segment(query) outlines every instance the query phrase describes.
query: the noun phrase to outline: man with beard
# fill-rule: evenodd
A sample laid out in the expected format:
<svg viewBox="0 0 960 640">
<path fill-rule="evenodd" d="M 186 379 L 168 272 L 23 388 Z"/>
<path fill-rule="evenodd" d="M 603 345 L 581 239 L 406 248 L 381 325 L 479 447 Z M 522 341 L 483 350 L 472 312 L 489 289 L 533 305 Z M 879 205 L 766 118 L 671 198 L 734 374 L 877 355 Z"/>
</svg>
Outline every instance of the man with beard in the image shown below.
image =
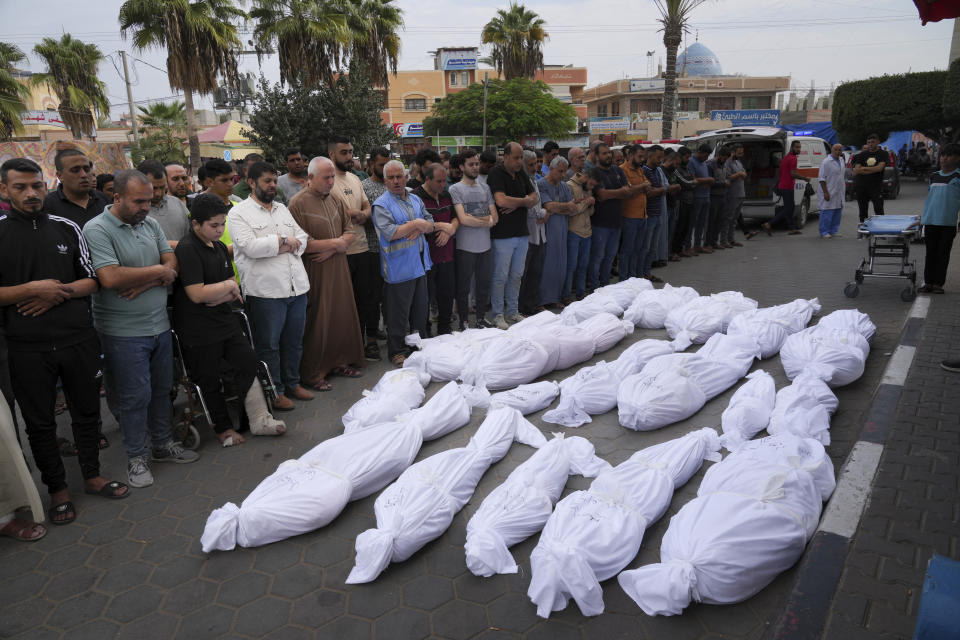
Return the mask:
<svg viewBox="0 0 960 640">
<path fill-rule="evenodd" d="M 363 228 L 367 243 L 367 252 L 362 255 L 361 277 L 369 283 L 368 289 L 357 303 L 357 308 L 361 329 L 365 337 L 365 359 L 378 362 L 381 358 L 378 340 L 386 340 L 386 334 L 379 327 L 380 323 L 383 280 L 380 271 L 379 240 L 371 218 L 364 223 Z M 371 150 L 368 165 L 369 177 L 361 183 L 368 202 L 373 203 L 387 190 L 384 180 L 383 171 L 384 167 L 391 157 L 390 151 L 383 146 Z"/>
<path fill-rule="evenodd" d="M 310 163 L 308 172 L 309 180 L 307 188 L 300 191 L 290 204 L 290 212 L 297 223 L 309 236 L 304 254 L 308 259 L 305 264 L 310 284 L 307 302 L 308 310 L 304 333 L 304 355 L 301 365 L 301 375 L 306 385 L 318 391 L 327 391 L 332 388 L 327 378 L 331 374 L 355 377 L 361 373 L 350 365 L 361 366 L 364 358 L 362 340 L 347 263 L 347 251 L 360 231 L 353 225 L 345 203 L 333 190 L 335 181 L 335 167 L 329 159 L 317 156 Z"/>
<path fill-rule="evenodd" d="M 474 149 L 469 149 L 460 154 L 463 161 L 463 177 L 460 182 L 449 189 L 459 225 L 455 250 L 456 294 L 460 331 L 465 330 L 468 325 L 469 299 L 472 280 L 476 283 L 476 302 L 475 306 L 476 328 L 488 328 L 493 326 L 485 316 L 489 306 L 492 269 L 492 259 L 490 229 L 497 223 L 497 210 L 488 186 L 478 182 L 480 164 L 479 155 Z"/>
<path fill-rule="evenodd" d="M 78 226 L 68 220 L 41 212 L 46 190 L 41 168 L 31 160 L 19 158 L 6 161 L 0 168 L 0 193 L 11 202 L 11 212 L 0 221 L 0 305 L 9 353 L 9 363 L 14 393 L 22 412 L 33 457 L 51 497 L 49 516 L 55 526 L 73 522 L 77 514 L 67 489 L 66 474 L 57 442 L 55 411 L 58 378 L 69 398 L 73 431 L 86 492 L 109 498 L 126 498 L 130 490 L 122 483 L 109 481 L 100 475 L 99 452 L 99 427 L 100 349 L 90 316 L 89 297 L 98 287 L 88 250 Z"/>
<path fill-rule="evenodd" d="M 588 288 L 593 289 L 608 284 L 610 279 L 612 264 L 619 245 L 623 202 L 639 193 L 643 187 L 639 184 L 631 186 L 621 168 L 613 164 L 613 157 L 610 147 L 602 142 L 594 145 L 595 154 L 603 179 L 595 190 L 596 203 L 594 216 L 591 221 L 592 233 Z"/>
<path fill-rule="evenodd" d="M 328 143 L 328 157 L 333 162 L 335 170 L 335 179 L 332 192 L 342 200 L 351 219 L 352 227 L 358 231 L 371 223 L 371 206 L 360 179 L 353 172 L 353 146 L 348 138 L 340 136 L 332 136 Z M 377 326 L 370 327 L 364 326 L 372 314 L 369 310 L 374 296 L 372 289 L 380 286 L 376 277 L 372 275 L 373 265 L 369 252 L 369 245 L 366 233 L 357 233 L 351 237 L 351 244 L 347 251 L 347 259 L 354 295 L 355 305 L 358 310 L 364 308 L 365 312 L 360 322 L 361 330 L 367 329 L 367 337 L 378 330 Z"/>
<path fill-rule="evenodd" d="M 100 283 L 100 290 L 93 295 L 93 317 L 104 355 L 105 383 L 108 405 L 119 423 L 128 459 L 129 485 L 138 488 L 152 485 L 153 477 L 148 462 L 148 432 L 152 445 L 151 461 L 189 463 L 200 458 L 197 453 L 183 448 L 172 436 L 170 397 L 173 374 L 170 324 L 166 309 L 167 289 L 178 277 L 178 264 L 159 224 L 148 215 L 153 194 L 152 181 L 138 170 L 123 170 L 115 176 L 115 203 L 84 226 L 83 234 L 90 249 L 92 266 Z"/>
<path fill-rule="evenodd" d="M 455 184 L 459 183 L 463 177 L 463 159 L 460 154 L 456 154 L 451 157 L 449 164 L 448 175 L 446 183 L 446 188 L 448 189 Z"/>
<path fill-rule="evenodd" d="M 442 163 L 440 155 L 432 148 L 423 148 L 416 155 L 414 163 L 417 167 L 417 177 L 411 177 L 406 184 L 407 188 L 412 190 L 418 188 L 423 182 L 423 176 L 425 168 L 433 163 Z"/>
<path fill-rule="evenodd" d="M 164 167 L 156 160 L 144 160 L 136 169 L 147 176 L 151 181 L 153 189 L 153 195 L 150 211 L 148 215 L 159 223 L 170 246 L 175 250 L 178 242 L 190 232 L 189 213 L 185 205 L 175 197 L 167 194 L 168 183 Z"/>
<path fill-rule="evenodd" d="M 276 171 L 273 165 L 265 162 L 255 162 L 247 168 L 247 182 L 251 192 L 250 197 L 231 208 L 227 223 L 233 241 L 234 258 L 240 277 L 252 328 L 255 347 L 259 357 L 268 365 L 279 395 L 274 402 L 275 410 L 288 411 L 295 408 L 291 398 L 307 401 L 314 396 L 300 385 L 300 370 L 309 281 L 301 259 L 309 239 L 308 234 L 299 227 L 286 206 L 277 202 Z"/>
<path fill-rule="evenodd" d="M 298 148 L 289 148 L 285 154 L 285 164 L 287 169 L 287 173 L 282 175 L 278 178 L 278 191 L 282 190 L 290 201 L 303 188 L 307 185 L 307 160 L 302 154 Z"/>
<path fill-rule="evenodd" d="M 266 161 L 263 155 L 252 153 L 244 157 L 237 172 L 231 166 L 230 171 L 231 176 L 238 173 L 240 179 L 235 184 L 231 182 L 231 190 L 234 196 L 242 200 L 250 196 L 251 190 L 246 180 L 248 168 L 254 163 Z M 288 195 L 278 183 L 276 200 L 281 203 L 286 203 L 288 200 Z M 222 162 L 228 166 L 230 164 L 223 160 L 216 158 L 204 164 L 206 166 L 213 162 Z M 209 179 L 215 176 L 208 173 Z M 216 175 L 223 175 L 222 171 Z"/>
<path fill-rule="evenodd" d="M 537 172 L 541 162 L 534 151 L 527 149 L 523 151 L 523 171 L 530 182 L 538 201 L 528 207 L 526 217 L 528 247 L 526 252 L 518 297 L 518 314 L 507 314 L 507 320 L 512 323 L 543 310 L 540 298 L 540 292 L 546 241 L 546 224 L 549 214 L 542 205 L 538 187 L 539 183 Z M 499 324 L 498 328 L 505 329 L 507 327 Z"/>
<path fill-rule="evenodd" d="M 423 172 L 423 184 L 413 192 L 421 199 L 427 211 L 434 221 L 436 232 L 430 235 L 428 239 L 433 266 L 428 274 L 428 294 L 431 299 L 436 301 L 438 312 L 437 316 L 438 334 L 447 334 L 451 332 L 451 319 L 456 287 L 453 235 L 456 234 L 459 223 L 454 214 L 453 200 L 446 188 L 446 169 L 440 163 L 431 163 Z"/>
<path fill-rule="evenodd" d="M 82 228 L 87 222 L 101 213 L 110 202 L 109 198 L 101 192 L 94 189 L 95 183 L 92 173 L 93 165 L 84 153 L 77 149 L 69 148 L 57 152 L 54 161 L 57 177 L 60 183 L 56 190 L 47 194 L 43 203 L 43 210 L 50 214 L 68 219 Z"/>
<path fill-rule="evenodd" d="M 486 185 L 488 175 L 498 163 L 498 159 L 496 149 L 489 148 L 482 151 L 479 156 L 480 163 L 478 176 L 475 181 L 479 184 Z"/>
<path fill-rule="evenodd" d="M 188 205 L 187 198 L 191 191 L 191 185 L 190 178 L 184 166 L 178 162 L 166 162 L 164 167 L 167 183 L 167 193 L 181 201 L 184 205 Z"/>
</svg>

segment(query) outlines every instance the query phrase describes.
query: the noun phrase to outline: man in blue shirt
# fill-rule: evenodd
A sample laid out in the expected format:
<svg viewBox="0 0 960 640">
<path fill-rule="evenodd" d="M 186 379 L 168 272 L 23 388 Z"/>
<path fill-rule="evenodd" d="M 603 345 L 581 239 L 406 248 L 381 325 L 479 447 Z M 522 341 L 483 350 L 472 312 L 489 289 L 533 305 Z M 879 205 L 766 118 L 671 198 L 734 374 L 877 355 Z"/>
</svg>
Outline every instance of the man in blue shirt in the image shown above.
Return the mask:
<svg viewBox="0 0 960 640">
<path fill-rule="evenodd" d="M 706 163 L 711 151 L 709 145 L 701 144 L 690 159 L 688 167 L 693 176 L 696 187 L 694 191 L 694 197 L 691 221 L 690 225 L 693 230 L 693 251 L 698 254 L 703 253 L 713 253 L 712 249 L 703 245 L 709 215 L 710 201 L 710 187 L 714 181 L 710 174 L 710 170 Z"/>
</svg>

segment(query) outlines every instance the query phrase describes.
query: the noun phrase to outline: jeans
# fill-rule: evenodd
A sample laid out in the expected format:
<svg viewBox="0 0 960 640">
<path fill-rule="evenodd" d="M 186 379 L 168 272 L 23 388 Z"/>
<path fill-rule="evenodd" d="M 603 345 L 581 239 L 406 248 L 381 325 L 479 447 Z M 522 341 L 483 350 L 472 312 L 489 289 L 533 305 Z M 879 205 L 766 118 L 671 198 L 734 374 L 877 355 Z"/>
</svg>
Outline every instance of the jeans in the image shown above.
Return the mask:
<svg viewBox="0 0 960 640">
<path fill-rule="evenodd" d="M 494 316 L 502 314 L 509 317 L 518 314 L 518 300 L 521 282 L 523 276 L 528 245 L 528 238 L 524 236 L 509 238 L 493 239 L 493 272 L 491 290 L 491 305 Z"/>
<path fill-rule="evenodd" d="M 533 315 L 541 304 L 541 298 L 540 293 L 542 278 L 545 253 L 545 243 L 535 245 L 529 243 L 525 259 L 525 266 L 522 276 L 518 299 L 518 310 L 525 315 Z M 507 317 L 513 315 L 508 313 Z"/>
<path fill-rule="evenodd" d="M 775 209 L 775 216 L 768 224 L 772 227 L 779 222 L 785 221 L 789 230 L 796 229 L 795 200 L 795 191 L 792 188 L 788 189 L 778 189 L 782 199 L 782 206 Z"/>
<path fill-rule="evenodd" d="M 147 432 L 155 449 L 172 439 L 171 389 L 173 380 L 172 339 L 169 330 L 154 336 L 132 337 L 122 337 L 99 334 L 104 357 L 105 383 L 108 406 L 119 424 L 128 458 L 147 455 Z"/>
<path fill-rule="evenodd" d="M 926 255 L 924 269 L 924 284 L 943 287 L 946 277 L 952 247 L 957 231 L 955 226 L 924 225 L 924 236 L 926 248 Z"/>
<path fill-rule="evenodd" d="M 745 236 L 746 234 L 745 228 L 741 219 L 744 198 L 738 197 L 728 197 L 725 212 L 725 221 L 721 228 L 720 241 L 731 245 L 735 240 L 735 229 L 739 221 Z"/>
<path fill-rule="evenodd" d="M 706 231 L 709 214 L 710 202 L 709 198 L 695 198 L 693 202 L 692 216 L 690 223 L 692 230 L 692 248 L 702 248 Z"/>
<path fill-rule="evenodd" d="M 822 210 L 820 210 L 819 219 L 819 232 L 821 236 L 827 234 L 834 235 L 838 232 L 841 219 L 842 208 Z"/>
<path fill-rule="evenodd" d="M 624 218 L 622 222 L 622 239 L 619 264 L 619 275 L 621 280 L 641 276 L 646 255 L 646 238 L 647 218 Z"/>
<path fill-rule="evenodd" d="M 387 283 L 384 290 L 384 307 L 386 312 L 388 356 L 392 359 L 397 354 L 409 354 L 410 350 L 405 343 L 405 337 L 411 329 L 423 338 L 427 337 L 429 306 L 427 276 L 425 275 L 408 281 L 397 283 Z"/>
<path fill-rule="evenodd" d="M 100 388 L 102 365 L 100 344 L 94 335 L 77 344 L 48 351 L 20 351 L 15 349 L 8 352 L 13 389 L 21 410 L 30 447 L 42 481 L 52 494 L 67 487 L 66 473 L 57 441 L 57 424 L 55 414 L 58 377 L 61 381 L 71 418 L 72 430 L 76 444 L 81 472 L 84 480 L 100 476 L 99 454 Z"/>
<path fill-rule="evenodd" d="M 592 232 L 589 272 L 589 287 L 594 288 L 609 284 L 613 261 L 616 255 L 620 238 L 620 228 L 593 227 Z"/>
<path fill-rule="evenodd" d="M 591 237 L 584 238 L 568 230 L 567 245 L 567 264 L 566 277 L 563 292 L 563 298 L 571 298 L 575 287 L 576 294 L 579 298 L 585 295 L 586 285 L 586 275 L 590 257 Z"/>
<path fill-rule="evenodd" d="M 646 276 L 651 276 L 652 266 L 658 255 L 661 227 L 664 221 L 664 215 L 660 215 L 648 217 L 645 231 L 644 250 L 644 261 L 641 267 L 641 275 Z"/>
<path fill-rule="evenodd" d="M 476 320 L 483 318 L 490 303 L 490 292 L 492 272 L 492 249 L 481 253 L 474 253 L 457 249 L 455 253 L 456 285 L 456 298 L 460 326 L 468 325 L 469 298 L 472 279 L 476 280 L 475 303 Z"/>
<path fill-rule="evenodd" d="M 300 385 L 300 368 L 303 338 L 306 318 L 307 294 L 284 298 L 265 298 L 246 296 L 247 308 L 253 334 L 254 346 L 258 356 L 267 364 L 277 390 L 281 394 Z"/>
</svg>

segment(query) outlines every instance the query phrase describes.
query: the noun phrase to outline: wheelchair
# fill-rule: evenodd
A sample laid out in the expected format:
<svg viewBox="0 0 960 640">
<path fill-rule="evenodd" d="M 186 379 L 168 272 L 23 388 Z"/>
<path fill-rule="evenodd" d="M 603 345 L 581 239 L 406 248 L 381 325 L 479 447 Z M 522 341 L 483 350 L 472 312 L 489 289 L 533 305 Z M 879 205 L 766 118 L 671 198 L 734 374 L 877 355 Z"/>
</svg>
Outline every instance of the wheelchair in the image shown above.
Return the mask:
<svg viewBox="0 0 960 640">
<path fill-rule="evenodd" d="M 185 448 L 193 450 L 198 449 L 200 442 L 200 432 L 196 425 L 199 418 L 204 418 L 209 426 L 213 424 L 201 389 L 191 378 L 186 366 L 181 344 L 174 329 L 171 328 L 174 366 L 174 378 L 171 394 L 171 409 L 173 417 L 173 435 L 175 440 L 180 440 Z M 268 407 L 272 406 L 278 394 L 271 375 L 265 362 L 258 361 L 256 377 L 264 394 Z M 231 373 L 225 368 L 221 372 L 221 390 L 227 402 L 237 401 L 243 403 L 243 390 L 230 389 Z M 238 315 L 242 323 L 242 330 L 253 348 L 252 330 L 247 316 L 243 308 L 236 308 L 232 311 Z M 186 403 L 178 413 L 175 404 L 176 400 L 182 390 L 186 398 Z"/>
</svg>

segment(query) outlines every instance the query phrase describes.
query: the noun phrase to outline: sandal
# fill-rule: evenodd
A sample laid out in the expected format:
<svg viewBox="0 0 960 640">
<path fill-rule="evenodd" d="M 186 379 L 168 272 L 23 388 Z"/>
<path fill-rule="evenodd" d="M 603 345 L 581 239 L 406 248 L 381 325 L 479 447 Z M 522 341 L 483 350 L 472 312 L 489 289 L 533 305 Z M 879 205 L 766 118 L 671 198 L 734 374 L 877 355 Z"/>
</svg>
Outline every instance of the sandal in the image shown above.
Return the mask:
<svg viewBox="0 0 960 640">
<path fill-rule="evenodd" d="M 339 375 L 351 378 L 359 378 L 364 374 L 360 371 L 348 366 L 337 366 L 329 372 L 334 375 Z"/>
<path fill-rule="evenodd" d="M 84 492 L 90 495 L 98 495 L 98 496 L 110 499 L 120 499 L 127 498 L 130 492 L 127 485 L 118 481 L 109 481 L 98 490 L 89 489 L 85 487 Z M 124 489 L 123 493 L 116 493 L 120 488 Z"/>
<path fill-rule="evenodd" d="M 325 379 L 321 379 L 313 384 L 306 384 L 309 388 L 316 391 L 323 392 L 329 391 L 333 389 L 332 385 Z"/>
<path fill-rule="evenodd" d="M 29 521 L 22 518 L 16 517 L 10 521 L 0 529 L 0 536 L 4 536 L 25 542 L 31 542 L 36 541 L 44 537 L 48 531 L 42 524 Z"/>
<path fill-rule="evenodd" d="M 57 443 L 60 455 L 68 457 L 78 455 L 78 450 L 74 443 L 65 438 L 59 437 L 57 439 Z"/>
<path fill-rule="evenodd" d="M 392 364 L 398 367 L 402 367 L 405 361 L 407 356 L 404 354 L 395 354 L 391 359 Z"/>
<path fill-rule="evenodd" d="M 76 511 L 75 507 L 71 501 L 67 501 L 58 505 L 52 506 L 48 509 L 47 513 L 52 524 L 60 526 L 69 524 L 75 521 L 76 517 Z M 59 515 L 60 519 L 56 519 Z"/>
</svg>

